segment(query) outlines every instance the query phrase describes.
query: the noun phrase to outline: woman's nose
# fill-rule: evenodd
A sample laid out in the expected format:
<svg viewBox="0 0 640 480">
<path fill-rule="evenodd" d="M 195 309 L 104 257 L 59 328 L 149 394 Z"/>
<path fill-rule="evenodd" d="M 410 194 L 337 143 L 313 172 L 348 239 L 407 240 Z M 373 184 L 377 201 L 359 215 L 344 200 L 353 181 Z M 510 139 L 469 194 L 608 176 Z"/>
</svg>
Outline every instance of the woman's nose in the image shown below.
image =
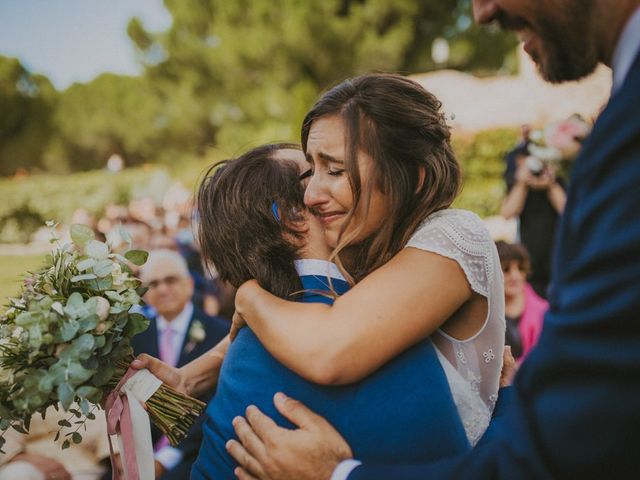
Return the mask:
<svg viewBox="0 0 640 480">
<path fill-rule="evenodd" d="M 306 206 L 312 208 L 317 207 L 327 202 L 329 198 L 329 196 L 323 183 L 318 177 L 317 175 L 313 175 L 309 180 L 309 182 L 305 190 L 304 198 L 304 202 Z"/>
</svg>

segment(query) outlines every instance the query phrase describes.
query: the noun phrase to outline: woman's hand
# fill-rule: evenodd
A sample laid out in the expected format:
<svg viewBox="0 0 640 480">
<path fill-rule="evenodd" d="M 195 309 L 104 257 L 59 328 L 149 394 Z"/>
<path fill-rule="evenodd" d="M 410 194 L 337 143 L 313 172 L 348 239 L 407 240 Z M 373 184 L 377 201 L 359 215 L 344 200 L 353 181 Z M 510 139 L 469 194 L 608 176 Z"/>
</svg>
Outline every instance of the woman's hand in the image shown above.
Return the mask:
<svg viewBox="0 0 640 480">
<path fill-rule="evenodd" d="M 241 328 L 245 327 L 247 323 L 243 315 L 246 311 L 255 294 L 262 290 L 257 281 L 253 279 L 244 283 L 237 289 L 235 300 L 235 311 L 232 320 L 232 325 L 230 331 L 230 339 L 233 341 Z"/>
<path fill-rule="evenodd" d="M 500 388 L 506 387 L 511 385 L 517 371 L 517 365 L 515 359 L 512 354 L 511 347 L 509 346 L 505 346 L 503 356 L 503 364 L 501 372 L 500 380 L 499 384 Z"/>
<path fill-rule="evenodd" d="M 232 323 L 229 334 L 230 340 L 233 341 L 236 337 L 240 329 L 246 326 L 246 322 L 243 316 L 236 311 L 235 311 L 232 319 Z"/>
<path fill-rule="evenodd" d="M 147 369 L 153 374 L 166 384 L 185 394 L 190 394 L 187 390 L 185 380 L 181 370 L 147 354 L 142 353 L 131 363 L 131 368 L 138 370 Z"/>
</svg>

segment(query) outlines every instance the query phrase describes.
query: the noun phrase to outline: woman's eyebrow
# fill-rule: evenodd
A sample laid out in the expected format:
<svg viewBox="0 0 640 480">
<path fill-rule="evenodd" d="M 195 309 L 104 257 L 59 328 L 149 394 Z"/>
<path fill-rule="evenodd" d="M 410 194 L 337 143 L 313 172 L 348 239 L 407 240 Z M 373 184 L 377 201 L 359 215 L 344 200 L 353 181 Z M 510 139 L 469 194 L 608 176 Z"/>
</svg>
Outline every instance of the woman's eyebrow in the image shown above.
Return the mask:
<svg viewBox="0 0 640 480">
<path fill-rule="evenodd" d="M 321 152 L 318 153 L 318 156 L 329 162 L 333 163 L 344 164 L 344 160 L 340 160 L 333 156 L 327 153 L 321 151 Z"/>
</svg>

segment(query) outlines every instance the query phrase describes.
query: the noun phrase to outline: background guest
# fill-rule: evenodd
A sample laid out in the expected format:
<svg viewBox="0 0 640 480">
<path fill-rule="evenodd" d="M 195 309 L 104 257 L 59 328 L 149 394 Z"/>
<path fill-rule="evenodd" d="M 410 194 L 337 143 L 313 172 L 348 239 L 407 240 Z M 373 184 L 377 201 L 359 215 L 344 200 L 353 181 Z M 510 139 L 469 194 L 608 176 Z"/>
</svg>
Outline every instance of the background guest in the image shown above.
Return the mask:
<svg viewBox="0 0 640 480">
<path fill-rule="evenodd" d="M 538 295 L 527 281 L 527 277 L 530 272 L 530 259 L 526 248 L 521 244 L 509 244 L 500 240 L 496 244 L 504 276 L 506 331 L 505 344 L 511 346 L 512 354 L 518 362 L 522 361 L 536 344 L 539 338 L 542 328 L 544 315 L 548 309 L 548 303 Z"/>
<path fill-rule="evenodd" d="M 157 313 L 151 320 L 150 328 L 132 339 L 132 346 L 136 355 L 145 353 L 161 359 L 171 365 L 179 367 L 202 355 L 224 338 L 228 332 L 230 323 L 221 317 L 211 317 L 195 307 L 192 301 L 194 290 L 194 282 L 190 274 L 185 260 L 179 253 L 169 250 L 153 250 L 140 272 L 143 283 L 149 288 L 144 299 Z M 171 447 L 166 439 L 154 428 L 152 432 L 156 463 L 156 477 L 164 480 L 189 478 L 191 466 L 197 455 L 201 440 L 201 430 L 199 421 L 177 448 Z M 208 400 L 213 392 L 209 392 L 202 400 Z"/>
<path fill-rule="evenodd" d="M 506 156 L 505 180 L 508 192 L 502 204 L 501 213 L 507 219 L 515 217 L 519 218 L 518 234 L 519 240 L 530 252 L 532 272 L 530 282 L 536 293 L 544 298 L 547 298 L 547 290 L 551 276 L 551 256 L 558 217 L 562 214 L 566 200 L 566 193 L 561 181 L 556 178 L 555 167 L 546 164 L 539 170 L 534 171 L 527 160 L 530 156 L 527 142 L 524 138 L 521 143 Z"/>
</svg>

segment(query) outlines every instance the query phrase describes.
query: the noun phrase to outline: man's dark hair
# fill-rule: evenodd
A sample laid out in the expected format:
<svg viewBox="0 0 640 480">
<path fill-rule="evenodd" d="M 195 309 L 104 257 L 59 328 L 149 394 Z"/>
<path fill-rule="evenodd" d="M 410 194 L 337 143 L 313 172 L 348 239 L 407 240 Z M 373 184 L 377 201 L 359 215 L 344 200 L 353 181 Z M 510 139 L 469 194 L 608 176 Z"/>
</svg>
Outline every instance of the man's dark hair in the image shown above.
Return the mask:
<svg viewBox="0 0 640 480">
<path fill-rule="evenodd" d="M 255 148 L 237 158 L 210 167 L 198 190 L 196 203 L 200 218 L 197 235 L 202 254 L 206 264 L 214 266 L 221 279 L 237 287 L 247 280 L 255 278 L 262 287 L 279 297 L 284 298 L 302 289 L 294 264 L 298 251 L 295 240 L 302 242 L 302 233 L 291 228 L 292 224 L 302 220 L 304 190 L 299 180 L 298 168 L 293 161 L 278 160 L 278 152 L 287 149 L 301 149 L 295 144 L 270 144 Z M 279 219 L 274 211 L 274 201 Z"/>
</svg>

